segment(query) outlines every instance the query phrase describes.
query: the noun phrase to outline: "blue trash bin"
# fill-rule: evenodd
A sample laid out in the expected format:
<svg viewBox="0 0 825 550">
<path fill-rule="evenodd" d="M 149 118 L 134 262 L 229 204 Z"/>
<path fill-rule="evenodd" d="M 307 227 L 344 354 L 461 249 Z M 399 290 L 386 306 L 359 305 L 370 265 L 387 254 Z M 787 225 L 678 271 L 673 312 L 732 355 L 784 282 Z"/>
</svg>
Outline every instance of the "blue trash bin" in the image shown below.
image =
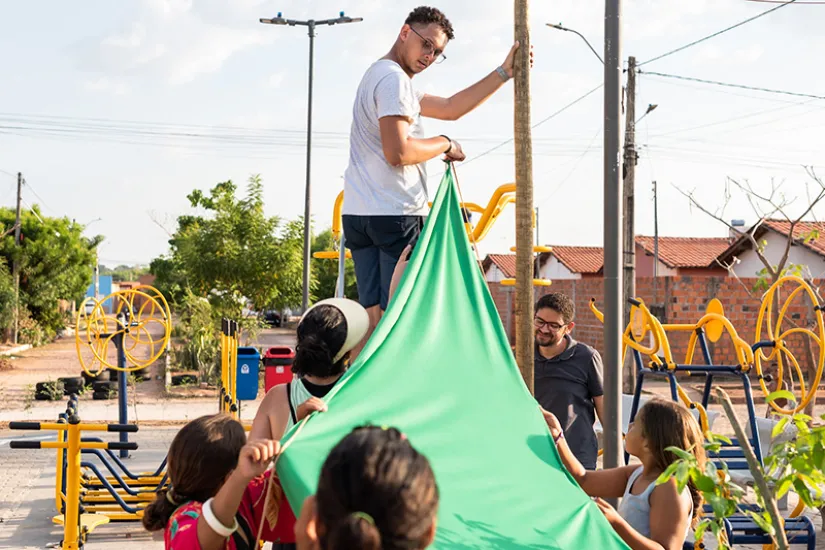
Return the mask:
<svg viewBox="0 0 825 550">
<path fill-rule="evenodd" d="M 240 401 L 248 401 L 257 399 L 259 385 L 259 375 L 260 353 L 255 347 L 239 347 L 237 353 L 236 399 Z"/>
</svg>

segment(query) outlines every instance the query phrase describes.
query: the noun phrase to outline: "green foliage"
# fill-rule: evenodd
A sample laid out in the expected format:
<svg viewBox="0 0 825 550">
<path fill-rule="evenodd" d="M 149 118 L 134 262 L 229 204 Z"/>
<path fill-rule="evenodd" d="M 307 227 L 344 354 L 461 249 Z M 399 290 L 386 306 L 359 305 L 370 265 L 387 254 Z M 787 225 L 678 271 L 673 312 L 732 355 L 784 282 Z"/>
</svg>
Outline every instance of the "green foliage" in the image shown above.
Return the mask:
<svg viewBox="0 0 825 550">
<path fill-rule="evenodd" d="M 316 301 L 334 297 L 337 285 L 338 273 L 338 260 L 312 258 L 312 270 L 316 277 L 317 281 L 313 297 Z M 333 250 L 333 237 L 331 229 L 328 229 L 314 236 L 311 249 L 312 253 Z M 358 295 L 353 262 L 350 258 L 345 263 L 345 275 L 346 279 L 345 296 L 357 301 Z"/>
<path fill-rule="evenodd" d="M 4 258 L 0 257 L 0 328 L 10 326 L 13 321 L 14 311 L 14 304 L 15 296 L 13 280 Z"/>
<path fill-rule="evenodd" d="M 757 277 L 757 281 L 753 288 L 753 292 L 762 292 L 767 291 L 770 286 L 777 280 L 782 277 L 791 275 L 805 278 L 807 267 L 806 265 L 789 263 L 783 269 L 779 270 L 778 266 L 774 265 L 772 266 L 774 273 L 779 272 L 775 280 L 771 275 L 767 268 L 763 268 L 756 273 Z"/>
<path fill-rule="evenodd" d="M 92 279 L 96 247 L 102 240 L 102 236 L 89 239 L 81 235 L 84 227 L 66 218 L 51 218 L 42 214 L 36 204 L 32 210 L 23 210 L 21 216 L 21 246 L 15 246 L 13 232 L 0 240 L 0 257 L 8 270 L 16 258 L 20 263 L 20 295 L 21 307 L 27 308 L 33 320 L 50 335 L 63 328 L 63 319 L 58 309 L 58 300 L 81 301 Z M 14 225 L 15 213 L 12 209 L 0 208 L 0 227 L 10 227 Z M 0 294 L 4 285 L 0 281 Z"/>
<path fill-rule="evenodd" d="M 256 309 L 282 309 L 301 304 L 303 231 L 303 221 L 282 222 L 276 217 L 266 217 L 263 208 L 263 184 L 258 176 L 249 179 L 246 196 L 241 199 L 236 198 L 236 186 L 230 181 L 219 183 L 207 193 L 196 189 L 187 197 L 193 207 L 203 211 L 203 215 L 186 215 L 178 217 L 178 227 L 170 241 L 170 254 L 153 261 L 149 270 L 157 277 L 155 286 L 175 304 L 180 304 L 189 291 L 208 300 L 224 316 L 239 320 L 246 299 L 252 301 Z"/>
<path fill-rule="evenodd" d="M 177 366 L 180 370 L 189 371 L 198 371 L 199 379 L 213 384 L 219 376 L 217 368 L 217 359 L 219 350 L 220 334 L 213 318 L 213 308 L 207 299 L 196 296 L 189 291 L 179 305 L 178 312 L 180 316 L 179 327 L 184 336 L 184 344 L 177 354 Z"/>
</svg>

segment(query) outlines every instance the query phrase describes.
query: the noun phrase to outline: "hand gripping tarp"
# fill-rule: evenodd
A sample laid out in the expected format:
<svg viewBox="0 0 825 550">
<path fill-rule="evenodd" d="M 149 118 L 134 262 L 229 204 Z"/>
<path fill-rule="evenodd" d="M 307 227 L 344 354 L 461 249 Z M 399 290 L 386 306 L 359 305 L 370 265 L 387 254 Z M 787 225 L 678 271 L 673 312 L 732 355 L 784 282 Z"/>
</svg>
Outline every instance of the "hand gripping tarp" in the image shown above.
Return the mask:
<svg viewBox="0 0 825 550">
<path fill-rule="evenodd" d="M 398 427 L 431 462 L 441 494 L 435 549 L 627 549 L 597 508 L 565 470 L 537 406 L 523 383 L 494 303 L 471 248 L 459 206 L 459 193 L 449 169 L 442 180 L 433 206 L 402 281 L 386 313 L 361 355 L 327 397 L 328 412 L 314 414 L 300 430 L 296 426 L 283 440 L 295 437 L 277 463 L 278 473 L 292 508 L 300 511 L 303 500 L 315 491 L 321 466 L 331 448 L 355 427 L 366 423 Z"/>
</svg>

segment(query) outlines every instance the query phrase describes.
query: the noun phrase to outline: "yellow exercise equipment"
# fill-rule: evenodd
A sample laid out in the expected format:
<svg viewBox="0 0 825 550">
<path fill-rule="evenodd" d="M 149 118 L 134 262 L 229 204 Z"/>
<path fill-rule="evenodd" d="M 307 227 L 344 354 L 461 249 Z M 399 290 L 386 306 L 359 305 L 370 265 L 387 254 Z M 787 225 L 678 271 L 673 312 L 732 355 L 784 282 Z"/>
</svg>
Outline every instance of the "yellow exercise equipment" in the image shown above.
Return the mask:
<svg viewBox="0 0 825 550">
<path fill-rule="evenodd" d="M 106 424 L 82 424 L 77 416 L 72 414 L 66 422 L 49 423 L 33 422 L 10 422 L 9 428 L 15 430 L 44 430 L 61 432 L 65 435 L 54 442 L 22 440 L 9 442 L 12 449 L 57 449 L 66 451 L 66 486 L 65 503 L 62 504 L 64 512 L 53 518 L 53 522 L 63 526 L 64 536 L 60 547 L 64 550 L 78 550 L 84 546 L 88 536 L 94 529 L 116 518 L 107 515 L 95 513 L 80 513 L 81 487 L 81 449 L 111 449 L 132 450 L 137 449 L 137 443 L 109 442 L 94 442 L 82 441 L 81 431 L 136 432 L 138 427 L 134 425 Z M 57 496 L 57 505 L 61 508 L 61 497 Z M 63 470 L 61 461 L 58 471 Z"/>
<path fill-rule="evenodd" d="M 120 371 L 132 372 L 146 368 L 160 358 L 166 350 L 172 330 L 171 315 L 167 301 L 157 289 L 147 285 L 142 285 L 135 288 L 115 292 L 98 301 L 94 298 L 87 298 L 80 307 L 76 322 L 75 342 L 79 361 L 84 371 L 91 376 L 96 376 L 107 368 Z M 116 348 L 120 343 L 122 350 L 116 362 L 111 362 L 108 357 L 109 347 L 113 342 Z M 148 329 L 157 325 L 162 331 L 161 337 L 156 340 Z M 112 305 L 112 314 L 107 313 L 103 306 L 109 301 Z M 93 358 L 89 361 L 84 355 L 84 350 L 91 350 Z M 92 304 L 91 310 L 87 311 L 86 304 Z"/>
</svg>

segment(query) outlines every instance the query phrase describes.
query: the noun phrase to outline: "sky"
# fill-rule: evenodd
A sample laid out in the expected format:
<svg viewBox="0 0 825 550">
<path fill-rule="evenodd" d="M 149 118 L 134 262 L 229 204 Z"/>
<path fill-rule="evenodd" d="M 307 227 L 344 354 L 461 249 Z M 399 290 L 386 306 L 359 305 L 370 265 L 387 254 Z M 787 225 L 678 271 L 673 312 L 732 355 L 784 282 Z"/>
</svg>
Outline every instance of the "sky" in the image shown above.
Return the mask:
<svg viewBox="0 0 825 550">
<path fill-rule="evenodd" d="M 104 235 L 99 261 L 107 265 L 145 263 L 168 251 L 168 239 L 178 215 L 192 212 L 185 195 L 230 179 L 241 187 L 253 173 L 263 177 L 267 213 L 289 219 L 303 215 L 308 57 L 307 28 L 261 25 L 259 17 L 332 19 L 342 10 L 362 23 L 319 28 L 315 39 L 312 172 L 312 214 L 316 229 L 328 228 L 347 162 L 352 103 L 362 72 L 390 48 L 406 16 L 418 2 L 367 0 L 196 0 L 87 0 L 83 2 L 3 2 L 0 14 L 0 205 L 13 207 L 16 172 L 25 174 L 24 205 L 37 203 L 48 216 L 66 216 L 88 225 L 87 235 Z M 806 193 L 817 187 L 802 167 L 813 164 L 825 176 L 825 100 L 712 85 L 648 74 L 653 72 L 825 97 L 825 75 L 819 54 L 825 50 L 825 5 L 791 5 L 712 39 L 644 65 L 638 78 L 637 117 L 652 103 L 659 106 L 637 125 L 636 233 L 653 235 L 652 181 L 658 181 L 660 236 L 725 236 L 728 228 L 692 206 L 682 192 L 694 192 L 697 200 L 726 219 L 757 220 L 757 213 L 734 186 L 725 211 L 727 177 L 747 182 L 764 195 L 777 185 L 791 203 L 789 214 L 805 209 Z M 600 88 L 558 115 L 550 116 L 603 82 L 603 66 L 579 37 L 545 26 L 556 22 L 582 33 L 603 55 L 604 2 L 593 0 L 531 1 L 530 17 L 535 63 L 531 76 L 535 196 L 542 245 L 603 245 L 603 92 Z M 442 0 L 435 4 L 452 20 L 457 38 L 445 50 L 447 60 L 415 77 L 413 85 L 429 94 L 449 96 L 485 76 L 503 61 L 513 41 L 513 4 L 492 0 Z M 641 63 L 763 12 L 776 4 L 745 0 L 624 0 L 623 5 L 623 58 L 633 55 Z M 513 84 L 508 83 L 484 105 L 457 122 L 424 121 L 431 135 L 446 134 L 461 142 L 469 160 L 456 168 L 464 199 L 485 205 L 497 187 L 514 180 L 513 133 Z M 506 252 L 514 245 L 514 207 L 509 206 L 480 246 L 481 253 Z M 444 166 L 437 160 L 429 164 L 432 195 Z"/>
</svg>

